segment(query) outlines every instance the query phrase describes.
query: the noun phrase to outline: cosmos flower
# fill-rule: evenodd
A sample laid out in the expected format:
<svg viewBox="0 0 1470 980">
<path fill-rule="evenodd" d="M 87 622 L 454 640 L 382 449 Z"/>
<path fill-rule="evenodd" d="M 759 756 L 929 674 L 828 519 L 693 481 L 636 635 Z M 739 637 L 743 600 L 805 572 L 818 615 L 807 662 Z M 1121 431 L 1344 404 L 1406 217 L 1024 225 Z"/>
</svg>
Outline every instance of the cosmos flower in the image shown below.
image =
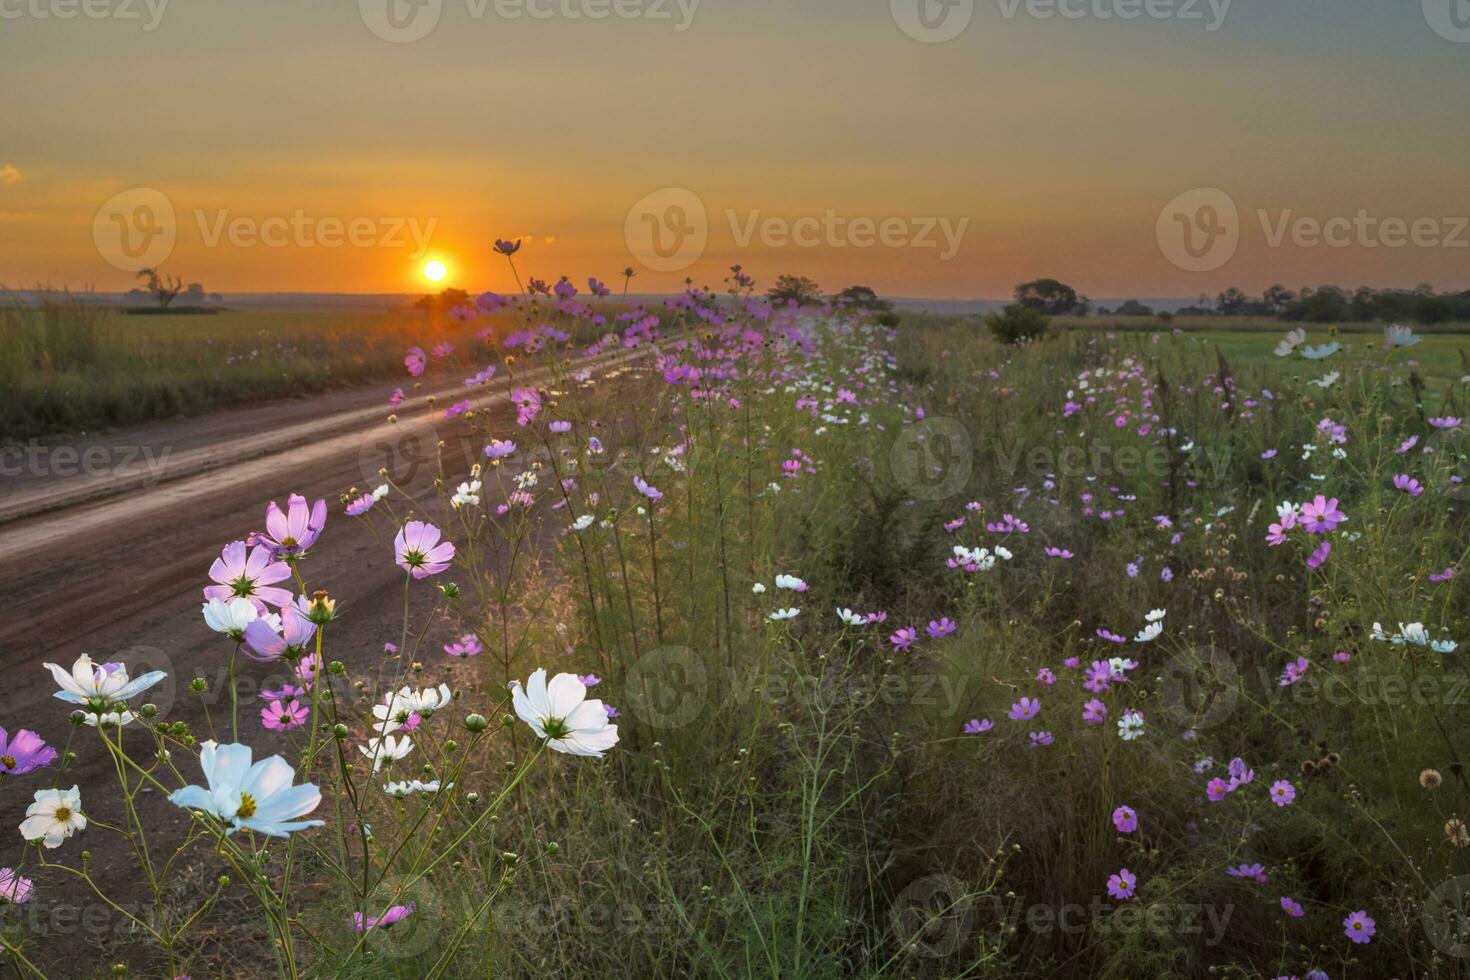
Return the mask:
<svg viewBox="0 0 1470 980">
<path fill-rule="evenodd" d="M 1312 533 L 1324 534 L 1335 530 L 1339 525 L 1347 520 L 1347 516 L 1339 509 L 1339 502 L 1337 498 L 1328 499 L 1318 494 L 1313 501 L 1303 504 L 1300 509 L 1304 529 Z"/>
<path fill-rule="evenodd" d="M 957 629 L 957 624 L 945 616 L 937 620 L 931 620 L 925 630 L 931 639 L 941 639 L 954 633 Z"/>
<path fill-rule="evenodd" d="M 373 773 L 377 773 L 384 767 L 407 756 L 414 748 L 412 740 L 406 736 L 397 736 L 389 734 L 370 738 L 367 745 L 359 747 L 360 752 L 371 761 Z"/>
<path fill-rule="evenodd" d="M 539 669 L 532 674 L 524 688 L 516 680 L 510 684 L 515 712 L 552 750 L 573 755 L 601 758 L 619 739 L 617 725 L 610 724 L 601 700 L 586 698 L 587 688 L 575 675 L 568 673 L 558 674 L 548 682 L 546 669 Z"/>
<path fill-rule="evenodd" d="M 837 615 L 840 620 L 847 625 L 851 626 L 860 627 L 866 625 L 867 621 L 863 615 L 854 612 L 850 609 L 842 607 L 837 608 Z"/>
<path fill-rule="evenodd" d="M 1393 485 L 1398 489 L 1408 494 L 1412 497 L 1418 497 L 1424 493 L 1424 487 L 1414 478 L 1406 474 L 1398 474 L 1393 479 Z"/>
<path fill-rule="evenodd" d="M 799 578 L 789 575 L 779 574 L 775 576 L 774 583 L 777 588 L 800 592 L 804 592 L 808 590 L 808 585 Z"/>
<path fill-rule="evenodd" d="M 90 724 L 126 724 L 134 718 L 126 708 L 126 701 L 159 683 L 168 675 L 163 671 L 151 671 L 136 679 L 130 679 L 124 665 L 117 663 L 95 665 L 87 654 L 81 654 L 70 672 L 53 663 L 44 664 L 62 689 L 53 696 L 66 702 L 83 706 Z"/>
<path fill-rule="evenodd" d="M 1053 742 L 1053 734 L 1049 731 L 1029 732 L 1029 743 L 1031 748 L 1036 748 L 1050 746 Z"/>
<path fill-rule="evenodd" d="M 301 727 L 306 721 L 309 715 L 309 707 L 294 699 L 287 700 L 274 700 L 261 709 L 262 723 L 266 728 L 277 731 L 286 731 Z"/>
<path fill-rule="evenodd" d="M 1117 807 L 1112 814 L 1112 821 L 1116 829 L 1121 833 L 1130 833 L 1136 830 L 1138 826 L 1138 821 L 1136 813 L 1133 809 L 1125 805 Z"/>
<path fill-rule="evenodd" d="M 203 596 L 206 601 L 217 600 L 228 601 L 234 598 L 250 599 L 262 616 L 267 612 L 267 605 L 282 607 L 292 602 L 292 592 L 288 589 L 271 587 L 274 583 L 289 579 L 292 573 L 289 565 L 277 561 L 271 549 L 263 545 L 248 549 L 245 541 L 235 541 L 225 546 L 220 557 L 213 562 L 208 573 L 211 580 L 218 584 L 204 588 Z"/>
<path fill-rule="evenodd" d="M 633 483 L 636 490 L 642 495 L 652 502 L 657 502 L 663 499 L 664 494 L 655 487 L 650 484 L 640 476 L 635 475 L 633 478 Z"/>
<path fill-rule="evenodd" d="M 243 639 L 246 628 L 261 615 L 252 600 L 244 598 L 235 598 L 230 600 L 211 599 L 203 605 L 202 611 L 206 624 L 211 630 L 224 635 L 238 642 Z"/>
<path fill-rule="evenodd" d="M 1284 807 L 1290 804 L 1295 800 L 1296 792 L 1294 785 L 1289 780 L 1277 780 L 1270 788 L 1270 796 L 1273 802 L 1279 807 Z"/>
<path fill-rule="evenodd" d="M 1227 868 L 1227 874 L 1233 877 L 1251 879 L 1258 883 L 1266 883 L 1270 880 L 1262 864 L 1242 864 Z"/>
<path fill-rule="evenodd" d="M 1039 713 L 1040 707 L 1039 700 L 1028 697 L 1022 697 L 1018 702 L 1012 705 L 1008 713 L 1008 717 L 1013 720 L 1028 720 L 1035 717 Z"/>
<path fill-rule="evenodd" d="M 407 905 L 396 905 L 389 908 L 383 915 L 375 917 L 365 917 L 362 912 L 353 912 L 351 923 L 353 930 L 360 933 L 377 928 L 387 929 L 411 916 L 416 911 L 416 902 L 411 902 Z"/>
<path fill-rule="evenodd" d="M 1083 704 L 1083 721 L 1090 725 L 1102 724 L 1108 716 L 1108 708 L 1101 700 L 1094 698 Z"/>
<path fill-rule="evenodd" d="M 406 369 L 411 376 L 418 377 L 424 373 L 427 362 L 427 358 L 422 348 L 415 346 L 409 348 L 403 360 Z"/>
<path fill-rule="evenodd" d="M 33 888 L 33 880 L 22 876 L 11 867 L 0 868 L 0 905 L 9 904 L 23 904 L 29 901 Z"/>
<path fill-rule="evenodd" d="M 454 642 L 444 645 L 443 649 L 446 654 L 456 657 L 463 657 L 475 656 L 483 652 L 484 647 L 479 637 L 473 633 L 467 633 Z"/>
<path fill-rule="evenodd" d="M 1137 877 L 1126 868 L 1122 868 L 1116 873 L 1110 876 L 1107 882 L 1108 893 L 1114 899 L 1120 901 L 1131 899 L 1135 892 Z"/>
<path fill-rule="evenodd" d="M 421 521 L 408 521 L 398 533 L 394 542 L 395 562 L 417 580 L 441 573 L 447 569 L 455 556 L 455 548 L 452 543 L 440 540 L 442 532 L 435 526 Z"/>
<path fill-rule="evenodd" d="M 273 500 L 268 504 L 265 518 L 266 530 L 263 534 L 256 533 L 254 543 L 265 545 L 273 556 L 291 558 L 302 556 L 317 540 L 324 527 L 327 517 L 326 501 L 320 498 L 308 508 L 305 498 L 297 494 L 291 494 L 288 499 L 288 508 L 284 513 Z"/>
<path fill-rule="evenodd" d="M 962 731 L 966 734 L 982 734 L 989 731 L 993 728 L 993 723 L 988 719 L 972 719 L 965 723 Z"/>
<path fill-rule="evenodd" d="M 796 618 L 800 612 L 799 608 L 791 607 L 776 610 L 770 613 L 767 618 L 771 621 L 776 622 L 788 620 Z"/>
<path fill-rule="evenodd" d="M 19 826 L 22 838 L 28 842 L 39 841 L 48 849 L 55 849 L 73 834 L 86 828 L 88 822 L 81 809 L 79 786 L 74 785 L 70 790 L 46 789 L 35 791 L 34 802 L 28 806 L 25 818 Z"/>
<path fill-rule="evenodd" d="M 1300 918 L 1305 914 L 1301 905 L 1291 898 L 1283 895 L 1280 899 L 1280 906 L 1285 913 L 1294 918 Z"/>
<path fill-rule="evenodd" d="M 417 792 L 438 793 L 442 783 L 438 780 L 424 781 L 416 780 L 391 782 L 384 785 L 384 792 L 388 795 L 398 797 L 404 797 Z"/>
<path fill-rule="evenodd" d="M 26 729 L 18 729 L 13 736 L 9 735 L 4 727 L 0 727 L 0 774 L 11 776 L 26 775 L 55 761 L 58 756 L 57 751 L 48 745 L 40 735 Z"/>
<path fill-rule="evenodd" d="M 1124 741 L 1130 741 L 1140 738 L 1144 733 L 1144 722 L 1143 715 L 1135 710 L 1129 710 L 1124 713 L 1117 723 L 1118 734 Z"/>
<path fill-rule="evenodd" d="M 1344 934 L 1355 944 L 1369 944 L 1376 932 L 1376 923 L 1365 910 L 1359 910 L 1351 913 L 1343 920 Z"/>
<path fill-rule="evenodd" d="M 911 627 L 904 627 L 897 630 L 888 638 L 890 643 L 898 650 L 907 650 L 917 640 L 917 633 L 915 629 Z"/>
<path fill-rule="evenodd" d="M 517 447 L 515 442 L 508 440 L 492 440 L 484 447 L 483 454 L 493 460 L 502 459 L 515 453 Z"/>
<path fill-rule="evenodd" d="M 243 829 L 269 836 L 286 837 L 292 832 L 323 825 L 323 821 L 297 819 L 315 810 L 322 798 L 316 784 L 292 785 L 297 772 L 279 755 L 254 762 L 251 747 L 237 743 L 222 746 L 212 740 L 202 742 L 199 761 L 208 786 L 189 785 L 171 794 L 170 801 L 178 807 L 205 813 L 224 823 L 230 834 Z"/>
<path fill-rule="evenodd" d="M 253 659 L 263 662 L 285 661 L 296 662 L 308 652 L 308 646 L 315 634 L 317 627 L 295 603 L 284 606 L 280 617 L 258 618 L 246 625 L 243 634 L 243 651 Z"/>
</svg>

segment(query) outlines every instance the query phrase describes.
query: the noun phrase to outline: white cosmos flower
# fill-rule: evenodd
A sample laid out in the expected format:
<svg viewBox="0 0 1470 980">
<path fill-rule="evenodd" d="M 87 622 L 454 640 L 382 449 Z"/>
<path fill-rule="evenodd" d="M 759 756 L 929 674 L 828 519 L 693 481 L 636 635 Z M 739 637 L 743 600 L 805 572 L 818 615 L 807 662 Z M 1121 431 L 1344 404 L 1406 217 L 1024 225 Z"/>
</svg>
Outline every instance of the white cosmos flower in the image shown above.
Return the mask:
<svg viewBox="0 0 1470 980">
<path fill-rule="evenodd" d="M 103 716 L 102 721 L 107 724 L 107 715 L 117 714 L 119 719 L 115 724 L 125 724 L 133 718 L 125 709 L 124 701 L 154 686 L 168 675 L 163 671 L 152 671 L 136 679 L 130 679 L 124 665 L 116 663 L 96 665 L 87 654 L 81 654 L 70 672 L 53 663 L 44 663 L 62 689 L 53 695 L 66 702 L 83 706 L 89 716 Z"/>
<path fill-rule="evenodd" d="M 229 600 L 212 599 L 203 605 L 202 612 L 207 626 L 214 631 L 225 635 L 237 641 L 242 640 L 245 628 L 259 616 L 255 604 L 248 599 L 236 597 Z"/>
<path fill-rule="evenodd" d="M 1125 741 L 1135 740 L 1143 735 L 1144 721 L 1142 714 L 1134 710 L 1128 710 L 1117 722 L 1118 735 Z"/>
<path fill-rule="evenodd" d="M 322 800 L 319 788 L 311 782 L 293 786 L 296 770 L 279 755 L 254 762 L 251 747 L 237 743 L 222 746 L 211 740 L 201 744 L 200 765 L 208 786 L 189 785 L 170 794 L 169 801 L 182 808 L 204 812 L 227 824 L 231 833 L 243 829 L 274 837 L 285 837 L 295 831 L 323 825 L 324 821 L 297 819 L 315 810 Z"/>
<path fill-rule="evenodd" d="M 70 790 L 48 789 L 35 791 L 34 802 L 28 806 L 25 818 L 19 826 L 22 837 L 28 841 L 42 841 L 46 848 L 53 849 L 58 847 L 75 832 L 86 829 L 87 819 L 81 811 L 79 786 L 74 785 Z"/>
<path fill-rule="evenodd" d="M 761 582 L 753 583 L 751 590 L 753 594 L 762 594 L 767 591 L 767 587 Z"/>
<path fill-rule="evenodd" d="M 366 746 L 359 746 L 360 751 L 372 761 L 372 771 L 377 774 L 384 765 L 400 760 L 410 753 L 414 747 L 409 736 L 396 736 L 388 734 L 371 738 Z"/>
<path fill-rule="evenodd" d="M 800 592 L 807 589 L 806 583 L 798 577 L 782 574 L 778 574 L 775 578 L 775 584 L 777 588 Z"/>
<path fill-rule="evenodd" d="M 594 515 L 587 514 L 579 517 L 576 520 L 571 526 L 574 531 L 581 531 L 592 525 L 595 519 Z"/>
<path fill-rule="evenodd" d="M 1163 620 L 1167 614 L 1167 609 L 1152 609 L 1146 616 L 1146 620 L 1151 623 Z"/>
<path fill-rule="evenodd" d="M 1332 371 L 1322 377 L 1322 378 L 1309 381 L 1306 383 L 1326 389 L 1335 384 L 1341 377 L 1340 371 Z"/>
<path fill-rule="evenodd" d="M 373 706 L 373 713 L 380 724 L 376 727 L 380 733 L 386 735 L 407 724 L 411 715 L 427 718 L 435 711 L 448 705 L 452 698 L 452 693 L 448 685 L 441 683 L 438 688 L 428 688 L 417 690 L 406 686 L 385 696 L 384 701 Z"/>
<path fill-rule="evenodd" d="M 838 607 L 837 612 L 838 617 L 846 624 L 852 626 L 862 626 L 866 624 L 866 619 L 863 615 L 857 614 L 847 608 Z"/>
<path fill-rule="evenodd" d="M 434 780 L 426 782 L 415 779 L 410 781 L 389 782 L 384 787 L 384 792 L 391 796 L 404 797 L 416 792 L 437 793 L 440 789 L 441 784 L 439 780 Z"/>
<path fill-rule="evenodd" d="M 1150 623 L 1134 637 L 1134 642 L 1139 643 L 1145 643 L 1150 642 L 1162 634 L 1164 628 L 1162 622 L 1155 621 Z"/>
<path fill-rule="evenodd" d="M 386 498 L 389 494 L 390 490 L 388 484 L 382 484 L 375 489 L 372 493 L 373 498 L 376 500 L 380 500 Z"/>
<path fill-rule="evenodd" d="M 779 609 L 769 614 L 768 619 L 773 622 L 794 619 L 799 615 L 800 609 L 793 607 L 791 608 Z"/>
<path fill-rule="evenodd" d="M 532 673 L 524 689 L 517 680 L 510 683 L 516 713 L 553 750 L 567 754 L 601 758 L 619 739 L 617 726 L 610 723 L 602 701 L 586 698 L 587 688 L 574 674 L 562 673 L 547 681 L 547 671 L 543 668 Z"/>
<path fill-rule="evenodd" d="M 456 508 L 461 508 L 467 505 L 478 506 L 481 500 L 480 493 L 482 485 L 478 479 L 459 485 L 455 494 L 451 499 L 451 505 Z"/>
<path fill-rule="evenodd" d="M 1002 546 L 997 545 L 994 549 L 994 553 L 1002 559 L 1007 561 L 1012 560 L 1013 554 L 1010 550 Z"/>
</svg>

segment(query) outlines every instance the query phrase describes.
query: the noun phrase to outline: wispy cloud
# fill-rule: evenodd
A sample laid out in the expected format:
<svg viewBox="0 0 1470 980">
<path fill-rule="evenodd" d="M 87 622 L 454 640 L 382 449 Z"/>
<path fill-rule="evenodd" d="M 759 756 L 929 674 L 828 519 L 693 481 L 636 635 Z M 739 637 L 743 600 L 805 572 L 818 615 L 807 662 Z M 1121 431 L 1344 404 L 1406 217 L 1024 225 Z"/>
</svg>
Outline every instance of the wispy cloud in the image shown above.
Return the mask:
<svg viewBox="0 0 1470 980">
<path fill-rule="evenodd" d="M 21 181 L 22 177 L 21 171 L 13 165 L 7 164 L 0 167 L 0 185 L 12 185 Z"/>
</svg>

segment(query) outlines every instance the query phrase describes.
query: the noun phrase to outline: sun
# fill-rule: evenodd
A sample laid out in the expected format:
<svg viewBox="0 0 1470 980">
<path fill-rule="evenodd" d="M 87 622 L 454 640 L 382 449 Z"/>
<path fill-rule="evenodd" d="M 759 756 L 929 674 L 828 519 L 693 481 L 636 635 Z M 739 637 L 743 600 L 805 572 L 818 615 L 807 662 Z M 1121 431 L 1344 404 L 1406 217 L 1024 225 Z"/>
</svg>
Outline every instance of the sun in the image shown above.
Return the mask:
<svg viewBox="0 0 1470 980">
<path fill-rule="evenodd" d="M 444 263 L 438 260 L 434 260 L 426 263 L 422 269 L 422 274 L 427 281 L 434 283 L 438 283 L 443 281 L 447 275 L 447 269 Z"/>
</svg>

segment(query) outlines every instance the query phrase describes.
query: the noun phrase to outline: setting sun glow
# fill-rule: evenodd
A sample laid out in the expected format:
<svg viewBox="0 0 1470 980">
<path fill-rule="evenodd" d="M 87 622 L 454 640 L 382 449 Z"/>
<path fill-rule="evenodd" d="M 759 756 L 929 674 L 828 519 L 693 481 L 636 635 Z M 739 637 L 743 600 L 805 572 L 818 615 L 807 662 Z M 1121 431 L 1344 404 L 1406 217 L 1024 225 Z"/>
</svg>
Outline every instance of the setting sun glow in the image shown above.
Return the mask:
<svg viewBox="0 0 1470 980">
<path fill-rule="evenodd" d="M 441 282 L 446 278 L 447 272 L 445 264 L 439 260 L 434 260 L 427 263 L 423 266 L 422 273 L 425 279 L 433 283 L 437 283 Z"/>
</svg>

